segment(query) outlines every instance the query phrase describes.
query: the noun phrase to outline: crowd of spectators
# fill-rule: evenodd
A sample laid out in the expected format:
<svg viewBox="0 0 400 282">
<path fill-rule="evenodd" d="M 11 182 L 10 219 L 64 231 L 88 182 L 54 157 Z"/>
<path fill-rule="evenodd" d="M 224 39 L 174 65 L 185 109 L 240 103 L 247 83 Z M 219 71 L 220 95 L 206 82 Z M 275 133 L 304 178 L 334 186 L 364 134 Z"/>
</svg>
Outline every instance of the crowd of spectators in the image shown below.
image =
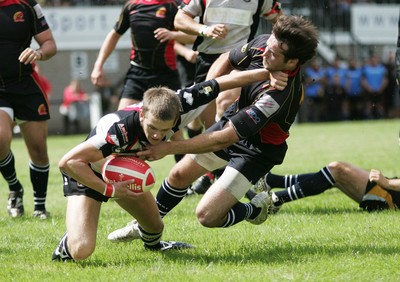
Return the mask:
<svg viewBox="0 0 400 282">
<path fill-rule="evenodd" d="M 305 100 L 299 117 L 301 122 L 335 121 L 392 118 L 397 116 L 398 100 L 398 91 L 395 78 L 394 52 L 388 52 L 387 56 L 383 58 L 374 53 L 363 62 L 352 58 L 345 60 L 338 58 L 331 64 L 323 64 L 319 58 L 314 59 L 304 70 L 305 88 Z"/>
</svg>

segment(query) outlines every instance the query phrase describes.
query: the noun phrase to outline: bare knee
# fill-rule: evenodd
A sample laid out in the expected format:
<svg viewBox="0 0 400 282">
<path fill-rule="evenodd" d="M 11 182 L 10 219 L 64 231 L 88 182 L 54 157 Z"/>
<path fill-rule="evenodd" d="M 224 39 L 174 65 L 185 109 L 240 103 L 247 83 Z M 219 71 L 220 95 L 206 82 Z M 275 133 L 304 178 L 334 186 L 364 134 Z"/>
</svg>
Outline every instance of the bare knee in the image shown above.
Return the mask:
<svg viewBox="0 0 400 282">
<path fill-rule="evenodd" d="M 344 175 L 346 172 L 347 171 L 347 167 L 346 163 L 339 161 L 334 161 L 328 164 L 328 166 L 329 170 L 334 178 L 335 179 L 339 178 L 339 177 Z"/>
<path fill-rule="evenodd" d="M 198 219 L 198 220 L 202 226 L 210 228 L 212 227 L 216 227 L 216 220 L 210 212 L 210 211 L 207 210 L 202 208 L 197 207 L 196 210 L 196 215 Z"/>
<path fill-rule="evenodd" d="M 82 260 L 86 259 L 94 252 L 95 248 L 96 240 L 93 240 L 93 242 L 89 242 L 85 239 L 71 240 L 71 238 L 68 238 L 68 250 L 74 260 Z"/>
<path fill-rule="evenodd" d="M 187 187 L 194 181 L 204 172 L 201 171 L 198 176 L 193 170 L 192 173 L 188 173 L 188 169 L 190 166 L 191 158 L 190 160 L 186 159 L 191 157 L 187 155 L 181 160 L 180 159 L 180 164 L 179 166 L 175 165 L 171 170 L 168 176 L 168 183 L 173 187 L 179 189 L 183 189 Z"/>
</svg>

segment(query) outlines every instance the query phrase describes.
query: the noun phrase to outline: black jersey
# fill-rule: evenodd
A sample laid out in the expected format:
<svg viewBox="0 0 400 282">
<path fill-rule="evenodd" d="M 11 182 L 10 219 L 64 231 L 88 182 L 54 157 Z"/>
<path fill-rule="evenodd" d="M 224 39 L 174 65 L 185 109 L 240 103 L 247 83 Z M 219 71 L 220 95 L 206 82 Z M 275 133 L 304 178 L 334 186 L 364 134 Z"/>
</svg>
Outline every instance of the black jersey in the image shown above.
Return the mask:
<svg viewBox="0 0 400 282">
<path fill-rule="evenodd" d="M 303 87 L 301 81 L 301 76 L 300 67 L 289 74 L 288 83 L 284 90 L 280 91 L 274 88 L 267 82 L 254 83 L 243 88 L 240 97 L 236 102 L 234 111 L 229 111 L 227 118 L 231 120 L 240 138 L 250 139 L 252 143 L 257 145 L 268 144 L 278 145 L 283 143 L 289 137 L 289 128 L 294 122 L 302 101 L 303 101 Z M 269 35 L 261 35 L 247 44 L 230 52 L 230 60 L 232 65 L 242 69 L 252 69 L 262 67 L 262 53 L 264 52 Z"/>
<path fill-rule="evenodd" d="M 154 31 L 158 28 L 165 28 L 170 30 L 174 30 L 174 20 L 178 7 L 176 0 L 129 0 L 124 6 L 117 22 L 114 27 L 115 31 L 120 34 L 125 33 L 130 27 L 131 31 L 132 49 L 130 58 L 132 62 L 138 66 L 148 69 L 155 70 L 176 70 L 176 55 L 173 49 L 174 41 L 167 41 L 162 43 L 154 37 Z"/>
<path fill-rule="evenodd" d="M 254 83 L 242 88 L 241 94 L 238 100 L 227 109 L 221 119 L 209 128 L 207 132 L 222 130 L 227 123 L 231 123 L 240 139 L 239 141 L 222 150 L 213 153 L 227 161 L 227 166 L 235 169 L 245 176 L 254 185 L 258 180 L 275 166 L 283 162 L 287 149 L 286 139 L 289 135 L 289 129 L 292 124 L 299 109 L 303 98 L 303 89 L 301 81 L 300 67 L 289 74 L 288 84 L 284 90 L 280 91 L 273 88 L 268 81 Z M 233 66 L 239 69 L 252 69 L 262 67 L 262 53 L 264 52 L 269 35 L 261 35 L 243 46 L 230 51 L 230 61 Z"/>
<path fill-rule="evenodd" d="M 0 3 L 0 76 L 0 88 L 6 88 L 8 85 L 19 82 L 23 77 L 30 76 L 33 71 L 31 63 L 26 65 L 19 62 L 18 58 L 24 49 L 30 46 L 33 36 L 42 32 L 49 28 L 40 6 L 35 0 L 5 0 Z"/>
</svg>

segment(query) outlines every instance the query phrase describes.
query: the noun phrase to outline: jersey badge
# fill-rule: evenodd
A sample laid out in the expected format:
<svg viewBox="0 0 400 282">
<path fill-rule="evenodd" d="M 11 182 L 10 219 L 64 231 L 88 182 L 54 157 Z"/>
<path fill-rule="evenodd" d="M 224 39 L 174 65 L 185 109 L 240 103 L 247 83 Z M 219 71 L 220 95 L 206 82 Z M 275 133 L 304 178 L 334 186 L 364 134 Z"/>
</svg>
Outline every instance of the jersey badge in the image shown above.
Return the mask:
<svg viewBox="0 0 400 282">
<path fill-rule="evenodd" d="M 23 22 L 25 21 L 23 13 L 20 11 L 18 12 L 16 12 L 13 16 L 14 23 L 15 22 Z"/>
<path fill-rule="evenodd" d="M 45 115 L 47 114 L 47 110 L 44 104 L 40 104 L 42 105 L 39 105 L 38 110 L 38 114 L 41 115 Z"/>
<path fill-rule="evenodd" d="M 161 18 L 165 18 L 166 12 L 166 8 L 164 7 L 162 7 L 158 9 L 156 13 L 156 17 Z"/>
<path fill-rule="evenodd" d="M 210 92 L 211 94 L 213 90 L 211 86 L 206 86 L 204 87 L 200 90 L 199 91 L 200 94 L 204 94 L 208 96 L 210 95 Z"/>
<path fill-rule="evenodd" d="M 241 49 L 241 53 L 245 53 L 247 48 L 248 44 L 244 44 L 246 45 L 243 45 Z"/>
</svg>

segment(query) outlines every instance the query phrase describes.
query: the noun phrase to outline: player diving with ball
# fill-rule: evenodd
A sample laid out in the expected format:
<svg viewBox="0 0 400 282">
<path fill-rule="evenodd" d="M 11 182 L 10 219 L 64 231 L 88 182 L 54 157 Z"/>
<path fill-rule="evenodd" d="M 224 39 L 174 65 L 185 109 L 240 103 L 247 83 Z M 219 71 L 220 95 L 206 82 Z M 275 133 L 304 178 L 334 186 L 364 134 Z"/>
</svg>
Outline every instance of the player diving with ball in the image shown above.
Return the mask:
<svg viewBox="0 0 400 282">
<path fill-rule="evenodd" d="M 163 251 L 170 249 L 190 248 L 192 246 L 183 242 L 161 241 L 164 225 L 154 198 L 150 192 L 136 193 L 128 188 L 135 180 L 122 181 L 111 184 L 104 181 L 101 175 L 102 166 L 110 156 L 129 154 L 134 154 L 149 145 L 156 145 L 169 139 L 173 133 L 184 127 L 200 113 L 208 103 L 215 99 L 219 92 L 229 89 L 246 85 L 256 81 L 263 81 L 270 80 L 278 89 L 286 86 L 285 76 L 280 71 L 272 74 L 280 79 L 275 79 L 268 70 L 264 69 L 253 70 L 234 73 L 216 78 L 176 92 L 164 87 L 151 88 L 144 93 L 143 101 L 102 117 L 94 129 L 90 132 L 85 141 L 74 147 L 61 158 L 59 165 L 62 174 L 64 194 L 67 198 L 66 225 L 67 230 L 59 243 L 52 256 L 52 261 L 81 260 L 88 258 L 95 250 L 98 225 L 102 203 L 112 198 L 138 222 L 140 237 L 146 249 Z"/>
</svg>

